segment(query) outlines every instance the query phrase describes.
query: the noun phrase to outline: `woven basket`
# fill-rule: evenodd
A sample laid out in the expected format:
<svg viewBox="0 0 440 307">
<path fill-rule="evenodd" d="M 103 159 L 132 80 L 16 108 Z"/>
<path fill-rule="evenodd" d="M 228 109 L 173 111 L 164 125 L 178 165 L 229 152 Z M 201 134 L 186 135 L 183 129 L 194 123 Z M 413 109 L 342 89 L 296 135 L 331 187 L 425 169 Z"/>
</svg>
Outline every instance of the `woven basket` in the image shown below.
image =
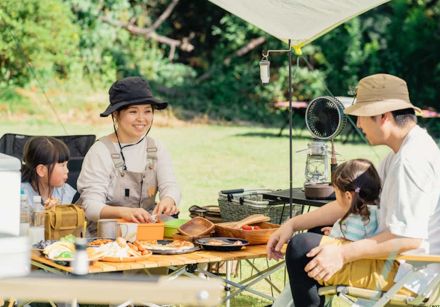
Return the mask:
<svg viewBox="0 0 440 307">
<path fill-rule="evenodd" d="M 232 221 L 237 221 L 253 214 L 262 214 L 270 217 L 271 223 L 280 224 L 290 217 L 288 204 L 273 204 L 271 201 L 263 199 L 262 193 L 272 192 L 272 190 L 262 189 L 255 189 L 253 190 L 247 190 L 242 193 L 234 194 L 227 194 L 219 193 L 218 201 L 222 218 L 225 222 Z M 302 210 L 302 205 L 292 205 L 292 217 L 301 214 Z"/>
</svg>

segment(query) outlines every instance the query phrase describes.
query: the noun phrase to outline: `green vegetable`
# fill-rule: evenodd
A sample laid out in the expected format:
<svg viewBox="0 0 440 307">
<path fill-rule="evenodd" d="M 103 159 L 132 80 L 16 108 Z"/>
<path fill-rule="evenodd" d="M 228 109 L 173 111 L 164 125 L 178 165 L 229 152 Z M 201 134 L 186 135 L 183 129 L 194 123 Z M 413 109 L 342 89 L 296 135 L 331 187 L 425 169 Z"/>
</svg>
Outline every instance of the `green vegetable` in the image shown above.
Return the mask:
<svg viewBox="0 0 440 307">
<path fill-rule="evenodd" d="M 68 235 L 61 238 L 60 237 L 60 241 L 68 242 L 73 243 L 75 243 L 76 237 L 74 235 L 70 234 Z"/>
<path fill-rule="evenodd" d="M 64 251 L 66 252 L 63 252 L 56 257 L 57 258 L 64 259 L 69 258 L 73 258 L 73 254 L 69 251 Z"/>
</svg>

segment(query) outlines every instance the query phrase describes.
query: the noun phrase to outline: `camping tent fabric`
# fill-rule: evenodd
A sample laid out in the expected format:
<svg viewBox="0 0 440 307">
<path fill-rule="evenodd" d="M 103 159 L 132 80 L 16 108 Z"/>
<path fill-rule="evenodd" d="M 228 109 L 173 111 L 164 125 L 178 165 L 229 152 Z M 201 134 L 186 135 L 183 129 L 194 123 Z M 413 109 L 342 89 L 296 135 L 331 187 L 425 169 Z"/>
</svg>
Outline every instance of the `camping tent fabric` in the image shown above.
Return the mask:
<svg viewBox="0 0 440 307">
<path fill-rule="evenodd" d="M 290 39 L 293 47 L 301 47 L 333 29 L 343 23 L 377 6 L 389 1 L 390 0 L 209 0 L 213 3 L 265 31 L 273 36 L 286 41 Z"/>
</svg>

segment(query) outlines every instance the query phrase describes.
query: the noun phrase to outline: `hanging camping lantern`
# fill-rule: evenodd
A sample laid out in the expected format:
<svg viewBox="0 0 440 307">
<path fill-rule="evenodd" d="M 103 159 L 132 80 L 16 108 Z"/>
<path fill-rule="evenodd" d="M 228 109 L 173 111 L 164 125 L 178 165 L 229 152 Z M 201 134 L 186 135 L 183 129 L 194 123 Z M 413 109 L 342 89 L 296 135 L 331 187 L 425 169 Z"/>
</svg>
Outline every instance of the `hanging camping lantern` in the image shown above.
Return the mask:
<svg viewBox="0 0 440 307">
<path fill-rule="evenodd" d="M 270 80 L 270 62 L 267 57 L 263 57 L 263 59 L 259 62 L 260 72 L 260 77 L 262 84 L 268 84 Z"/>
</svg>

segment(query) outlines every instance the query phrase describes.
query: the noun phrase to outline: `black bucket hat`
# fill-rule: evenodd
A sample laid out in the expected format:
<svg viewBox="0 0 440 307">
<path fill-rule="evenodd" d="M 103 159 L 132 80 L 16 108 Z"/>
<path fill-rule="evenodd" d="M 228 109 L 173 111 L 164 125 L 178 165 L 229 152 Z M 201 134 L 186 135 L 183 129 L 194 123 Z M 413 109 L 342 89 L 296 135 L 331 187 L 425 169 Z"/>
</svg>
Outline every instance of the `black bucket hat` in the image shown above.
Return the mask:
<svg viewBox="0 0 440 307">
<path fill-rule="evenodd" d="M 109 90 L 109 96 L 110 104 L 104 112 L 100 114 L 101 117 L 105 117 L 118 110 L 126 106 L 137 104 L 151 104 L 153 108 L 160 110 L 164 109 L 168 106 L 168 102 L 163 102 L 158 100 L 153 97 L 150 87 L 147 81 L 140 77 L 128 77 L 121 80 L 119 80 L 113 83 Z"/>
</svg>

